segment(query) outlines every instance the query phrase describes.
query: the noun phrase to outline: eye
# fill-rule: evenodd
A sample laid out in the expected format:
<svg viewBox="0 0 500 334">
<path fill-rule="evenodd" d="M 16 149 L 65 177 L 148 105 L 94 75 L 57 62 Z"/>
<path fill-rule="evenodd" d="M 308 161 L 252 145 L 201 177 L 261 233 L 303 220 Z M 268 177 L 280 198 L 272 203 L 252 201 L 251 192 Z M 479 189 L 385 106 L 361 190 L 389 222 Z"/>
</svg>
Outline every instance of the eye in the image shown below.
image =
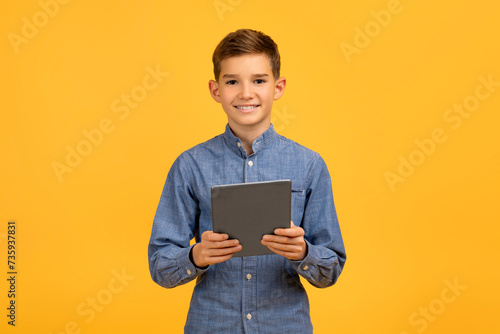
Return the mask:
<svg viewBox="0 0 500 334">
<path fill-rule="evenodd" d="M 230 80 L 226 82 L 226 84 L 231 85 L 232 85 L 236 84 L 236 80 Z"/>
<path fill-rule="evenodd" d="M 265 80 L 261 79 L 256 79 L 254 82 L 258 84 L 261 84 L 267 82 Z"/>
</svg>

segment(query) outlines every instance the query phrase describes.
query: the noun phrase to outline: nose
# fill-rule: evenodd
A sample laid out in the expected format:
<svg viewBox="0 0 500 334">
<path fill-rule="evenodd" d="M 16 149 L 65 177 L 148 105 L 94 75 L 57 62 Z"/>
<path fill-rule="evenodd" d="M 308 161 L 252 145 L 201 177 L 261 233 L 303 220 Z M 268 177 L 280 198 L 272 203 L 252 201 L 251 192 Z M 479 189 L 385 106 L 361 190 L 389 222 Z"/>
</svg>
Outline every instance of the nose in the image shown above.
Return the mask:
<svg viewBox="0 0 500 334">
<path fill-rule="evenodd" d="M 249 83 L 242 83 L 240 87 L 241 87 L 241 89 L 239 93 L 239 98 L 244 99 L 249 99 L 253 97 L 253 92 L 251 87 Z"/>
</svg>

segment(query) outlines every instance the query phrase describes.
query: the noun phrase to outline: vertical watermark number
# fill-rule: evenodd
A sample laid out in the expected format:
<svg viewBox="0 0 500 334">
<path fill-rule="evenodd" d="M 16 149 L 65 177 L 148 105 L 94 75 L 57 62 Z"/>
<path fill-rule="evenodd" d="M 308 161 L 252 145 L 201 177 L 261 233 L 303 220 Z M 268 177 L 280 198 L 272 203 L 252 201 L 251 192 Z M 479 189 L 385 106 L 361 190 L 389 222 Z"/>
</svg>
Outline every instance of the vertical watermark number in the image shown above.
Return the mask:
<svg viewBox="0 0 500 334">
<path fill-rule="evenodd" d="M 16 235 L 17 227 L 15 221 L 9 221 L 7 225 L 7 273 L 8 288 L 8 303 L 7 312 L 8 324 L 15 327 L 16 321 L 16 311 L 17 307 L 16 303 L 17 283 L 17 267 L 16 256 L 17 244 Z"/>
</svg>

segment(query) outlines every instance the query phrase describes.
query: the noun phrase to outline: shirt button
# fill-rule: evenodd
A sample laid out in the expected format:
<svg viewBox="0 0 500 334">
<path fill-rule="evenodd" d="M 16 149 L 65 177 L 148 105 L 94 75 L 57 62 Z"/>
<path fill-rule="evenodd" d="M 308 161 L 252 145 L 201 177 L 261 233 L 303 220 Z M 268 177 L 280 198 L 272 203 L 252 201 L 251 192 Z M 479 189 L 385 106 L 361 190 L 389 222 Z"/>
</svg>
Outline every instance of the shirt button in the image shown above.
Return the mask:
<svg viewBox="0 0 500 334">
<path fill-rule="evenodd" d="M 187 274 L 190 275 L 191 275 L 192 272 L 188 269 L 187 270 Z"/>
<path fill-rule="evenodd" d="M 252 317 L 252 316 L 249 312 L 246 316 L 246 317 L 249 321 Z"/>
<path fill-rule="evenodd" d="M 241 147 L 241 143 L 239 142 L 237 142 L 237 146 L 240 147 Z"/>
<path fill-rule="evenodd" d="M 247 274 L 246 276 L 247 280 L 251 280 L 252 276 L 251 274 Z"/>
<path fill-rule="evenodd" d="M 253 166 L 253 162 L 251 161 L 249 161 L 248 164 L 251 168 Z"/>
<path fill-rule="evenodd" d="M 301 269 L 306 270 L 308 269 L 308 265 L 306 265 Z"/>
</svg>

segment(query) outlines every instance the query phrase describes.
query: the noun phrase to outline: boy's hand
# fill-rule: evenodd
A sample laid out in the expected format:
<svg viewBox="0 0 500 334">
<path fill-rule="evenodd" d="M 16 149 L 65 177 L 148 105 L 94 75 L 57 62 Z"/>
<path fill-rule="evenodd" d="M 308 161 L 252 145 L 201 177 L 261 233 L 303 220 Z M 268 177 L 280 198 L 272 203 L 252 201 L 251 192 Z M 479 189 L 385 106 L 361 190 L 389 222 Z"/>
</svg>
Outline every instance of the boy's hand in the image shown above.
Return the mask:
<svg viewBox="0 0 500 334">
<path fill-rule="evenodd" d="M 240 251 L 242 248 L 238 240 L 234 239 L 228 240 L 228 234 L 223 234 L 215 233 L 211 231 L 205 231 L 201 237 L 201 242 L 192 247 L 192 254 L 193 260 L 195 265 L 201 268 L 217 263 L 223 262 L 231 258 L 234 253 Z"/>
<path fill-rule="evenodd" d="M 291 260 L 296 260 L 300 261 L 304 259 L 307 253 L 307 246 L 304 238 L 304 231 L 301 227 L 295 226 L 291 221 L 291 228 L 281 229 L 277 229 L 273 232 L 277 235 L 264 235 L 262 239 L 261 243 L 266 246 L 275 253 L 283 256 Z"/>
</svg>

